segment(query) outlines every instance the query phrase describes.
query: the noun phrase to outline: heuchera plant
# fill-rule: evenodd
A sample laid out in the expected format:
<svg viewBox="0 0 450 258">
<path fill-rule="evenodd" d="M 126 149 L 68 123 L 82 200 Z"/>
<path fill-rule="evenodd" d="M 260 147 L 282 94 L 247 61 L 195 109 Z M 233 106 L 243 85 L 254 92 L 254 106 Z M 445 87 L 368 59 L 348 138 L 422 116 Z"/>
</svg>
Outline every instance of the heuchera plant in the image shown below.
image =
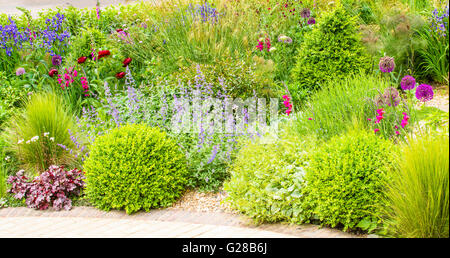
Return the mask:
<svg viewBox="0 0 450 258">
<path fill-rule="evenodd" d="M 33 208 L 43 210 L 48 209 L 51 205 L 57 210 L 65 209 L 66 210 L 70 210 L 72 206 L 70 195 L 79 195 L 81 189 L 85 187 L 84 174 L 81 170 L 75 169 L 69 171 L 65 170 L 63 166 L 50 166 L 49 169 L 31 181 L 24 175 L 24 170 L 20 170 L 15 176 L 10 176 L 8 179 L 8 183 L 12 185 L 8 192 L 13 193 L 15 198 L 18 199 L 26 198 L 26 203 L 29 208 Z"/>
</svg>

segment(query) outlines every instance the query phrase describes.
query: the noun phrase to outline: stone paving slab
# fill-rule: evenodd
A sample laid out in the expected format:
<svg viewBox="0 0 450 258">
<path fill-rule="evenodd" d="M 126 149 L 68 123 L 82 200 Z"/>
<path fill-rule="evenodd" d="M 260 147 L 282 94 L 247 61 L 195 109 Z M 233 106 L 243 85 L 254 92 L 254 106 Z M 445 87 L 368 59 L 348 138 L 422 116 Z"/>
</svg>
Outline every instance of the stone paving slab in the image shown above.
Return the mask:
<svg viewBox="0 0 450 258">
<path fill-rule="evenodd" d="M 220 212 L 194 212 L 182 210 L 156 209 L 149 212 L 138 212 L 129 216 L 123 211 L 114 210 L 107 212 L 91 207 L 74 207 L 69 211 L 56 211 L 51 209 L 42 211 L 21 207 L 0 209 L 0 237 L 76 237 L 126 237 L 175 238 L 179 237 L 194 238 L 288 238 L 292 237 L 313 238 L 338 238 L 367 237 L 363 235 L 356 235 L 343 232 L 335 229 L 321 228 L 315 225 L 298 225 L 270 224 L 254 225 L 248 218 L 235 214 Z"/>
</svg>

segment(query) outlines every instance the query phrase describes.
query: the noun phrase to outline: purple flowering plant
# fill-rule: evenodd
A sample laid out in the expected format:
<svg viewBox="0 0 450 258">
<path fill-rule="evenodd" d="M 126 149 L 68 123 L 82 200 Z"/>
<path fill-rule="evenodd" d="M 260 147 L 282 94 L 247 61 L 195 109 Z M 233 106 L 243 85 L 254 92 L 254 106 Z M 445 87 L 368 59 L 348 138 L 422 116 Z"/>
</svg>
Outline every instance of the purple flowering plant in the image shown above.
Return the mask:
<svg viewBox="0 0 450 258">
<path fill-rule="evenodd" d="M 192 174 L 189 185 L 193 187 L 199 187 L 204 190 L 216 190 L 227 176 L 226 167 L 234 154 L 240 137 L 255 137 L 259 133 L 248 129 L 248 114 L 250 107 L 243 105 L 238 107 L 231 105 L 231 99 L 227 94 L 227 87 L 225 82 L 221 81 L 222 91 L 212 92 L 212 85 L 205 82 L 205 78 L 199 69 L 194 79 L 194 85 L 181 85 L 176 90 L 163 83 L 149 87 L 141 87 L 137 86 L 129 69 L 126 70 L 125 87 L 121 89 L 105 83 L 103 96 L 96 96 L 98 105 L 87 108 L 83 108 L 81 116 L 77 118 L 78 132 L 70 132 L 74 145 L 73 149 L 60 145 L 60 147 L 71 153 L 82 162 L 89 154 L 89 147 L 99 135 L 107 134 L 110 129 L 130 123 L 145 123 L 151 126 L 159 128 L 167 132 L 169 136 L 176 138 L 181 149 L 185 152 Z M 232 130 L 228 131 L 219 130 L 214 122 L 230 123 Z M 222 107 L 212 106 L 207 106 L 215 100 L 220 100 Z M 189 130 L 183 130 L 184 124 L 189 117 L 191 125 Z M 206 118 L 213 113 L 218 120 L 211 121 Z M 226 106 L 232 106 L 232 113 L 225 112 Z M 186 104 L 190 104 L 190 108 L 186 109 Z M 242 115 L 234 116 L 237 112 Z"/>
</svg>

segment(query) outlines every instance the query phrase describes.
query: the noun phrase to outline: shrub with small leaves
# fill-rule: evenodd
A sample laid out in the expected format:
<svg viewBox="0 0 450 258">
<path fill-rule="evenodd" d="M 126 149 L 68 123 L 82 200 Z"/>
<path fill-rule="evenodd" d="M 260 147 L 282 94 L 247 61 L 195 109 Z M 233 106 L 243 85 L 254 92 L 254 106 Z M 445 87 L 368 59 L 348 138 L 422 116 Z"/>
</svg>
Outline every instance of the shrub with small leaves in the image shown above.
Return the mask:
<svg viewBox="0 0 450 258">
<path fill-rule="evenodd" d="M 370 231 L 376 228 L 380 221 L 381 208 L 385 203 L 385 185 L 389 179 L 389 172 L 394 162 L 395 145 L 389 141 L 378 137 L 373 132 L 357 129 L 353 129 L 342 136 L 336 136 L 311 155 L 310 166 L 307 170 L 305 177 L 306 185 L 304 192 L 305 199 L 303 203 L 303 209 L 311 212 L 311 219 L 319 219 L 321 223 L 332 227 L 343 226 L 343 230 L 360 228 Z"/>
<path fill-rule="evenodd" d="M 85 187 L 83 171 L 75 169 L 69 171 L 65 170 L 63 166 L 50 166 L 49 169 L 31 181 L 24 174 L 24 170 L 20 170 L 15 176 L 11 176 L 8 178 L 8 182 L 11 186 L 8 192 L 13 193 L 15 198 L 18 199 L 26 198 L 26 203 L 29 208 L 33 208 L 43 210 L 47 209 L 52 205 L 57 211 L 62 209 L 69 210 L 72 206 L 72 202 L 69 195 L 79 195 L 81 189 Z"/>
<path fill-rule="evenodd" d="M 186 167 L 186 159 L 176 142 L 167 137 L 165 133 L 158 129 L 141 124 L 130 124 L 113 129 L 105 135 L 97 137 L 90 150 L 89 156 L 85 161 L 84 166 L 87 184 L 86 193 L 91 203 L 104 210 L 117 209 L 124 209 L 129 214 L 142 209 L 147 211 L 153 208 L 170 206 L 181 195 L 187 182 L 188 173 Z"/>
<path fill-rule="evenodd" d="M 360 72 L 360 70 L 365 71 L 370 67 L 370 59 L 363 46 L 360 37 L 357 32 L 357 26 L 354 17 L 348 14 L 344 8 L 338 8 L 325 16 L 319 24 L 310 33 L 306 34 L 304 42 L 298 51 L 297 62 L 295 66 L 292 70 L 292 77 L 293 81 L 290 85 L 290 91 L 293 96 L 294 102 L 301 100 L 302 96 L 308 95 L 313 91 L 322 87 L 326 82 L 341 79 L 351 74 Z"/>
</svg>

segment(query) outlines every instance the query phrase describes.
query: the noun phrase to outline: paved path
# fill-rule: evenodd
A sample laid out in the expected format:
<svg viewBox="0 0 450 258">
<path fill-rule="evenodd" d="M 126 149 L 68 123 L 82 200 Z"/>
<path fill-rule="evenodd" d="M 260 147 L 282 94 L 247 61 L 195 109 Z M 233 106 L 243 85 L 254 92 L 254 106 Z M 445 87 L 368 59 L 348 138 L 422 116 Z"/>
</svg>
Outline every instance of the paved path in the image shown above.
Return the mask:
<svg viewBox="0 0 450 258">
<path fill-rule="evenodd" d="M 157 209 L 150 212 L 139 212 L 130 216 L 122 211 L 114 211 L 106 212 L 90 207 L 75 207 L 69 211 L 54 211 L 50 210 L 42 211 L 35 210 L 24 207 L 17 208 L 6 208 L 0 209 L 0 237 L 108 237 L 112 238 L 119 237 L 145 237 L 156 238 L 160 237 L 169 238 L 181 237 L 190 238 L 277 238 L 290 238 L 294 237 L 313 238 L 337 238 L 360 237 L 355 235 L 345 233 L 341 231 L 327 228 L 320 228 L 314 225 L 297 225 L 267 224 L 259 226 L 249 224 L 249 220 L 241 216 L 228 213 L 214 212 L 215 213 L 193 212 L 179 210 Z"/>
</svg>

